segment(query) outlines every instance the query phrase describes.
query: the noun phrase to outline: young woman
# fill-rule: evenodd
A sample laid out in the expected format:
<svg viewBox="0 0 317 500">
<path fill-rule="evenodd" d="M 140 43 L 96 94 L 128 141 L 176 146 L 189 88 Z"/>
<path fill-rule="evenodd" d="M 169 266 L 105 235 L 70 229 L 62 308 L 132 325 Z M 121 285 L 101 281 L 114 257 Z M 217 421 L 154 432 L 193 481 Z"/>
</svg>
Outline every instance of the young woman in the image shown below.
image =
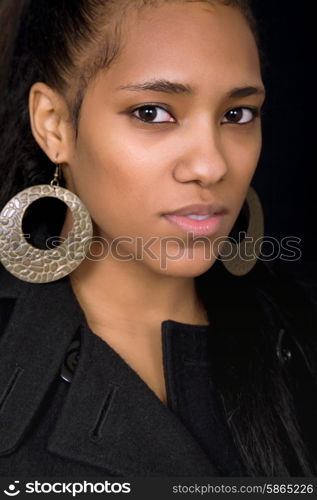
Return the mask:
<svg viewBox="0 0 317 500">
<path fill-rule="evenodd" d="M 261 109 L 265 96 L 254 20 L 247 1 L 79 0 L 75 2 L 59 0 L 3 0 L 1 11 L 1 141 L 0 164 L 1 178 L 0 257 L 2 263 L 0 293 L 0 475 L 113 475 L 308 476 L 316 473 L 316 371 L 315 312 L 303 290 L 273 274 L 259 257 L 258 240 L 263 234 L 262 214 L 257 196 L 250 186 L 261 149 Z M 230 245 L 228 236 L 248 200 L 250 248 L 245 240 Z M 239 255 L 231 260 L 224 257 L 238 248 Z"/>
</svg>

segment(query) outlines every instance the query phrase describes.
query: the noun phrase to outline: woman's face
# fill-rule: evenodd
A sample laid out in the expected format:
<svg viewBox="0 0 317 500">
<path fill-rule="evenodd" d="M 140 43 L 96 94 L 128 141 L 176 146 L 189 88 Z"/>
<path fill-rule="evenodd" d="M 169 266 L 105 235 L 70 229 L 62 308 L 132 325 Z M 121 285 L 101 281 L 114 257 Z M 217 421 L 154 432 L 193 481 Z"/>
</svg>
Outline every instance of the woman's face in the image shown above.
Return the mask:
<svg viewBox="0 0 317 500">
<path fill-rule="evenodd" d="M 100 72 L 98 76 L 88 88 L 82 104 L 77 142 L 73 144 L 65 170 L 68 188 L 77 193 L 87 207 L 95 224 L 95 234 L 105 239 L 110 244 L 117 241 L 112 253 L 119 260 L 121 254 L 126 261 L 133 257 L 153 271 L 173 276 L 192 277 L 204 273 L 214 262 L 219 248 L 212 244 L 218 239 L 228 235 L 241 208 L 257 164 L 261 146 L 261 123 L 257 115 L 264 98 L 257 47 L 246 21 L 239 10 L 217 4 L 173 2 L 154 8 L 146 8 L 129 16 L 124 25 L 124 44 L 120 55 L 111 68 Z M 199 239 L 199 234 L 180 227 L 164 215 L 193 204 L 219 204 L 226 209 L 225 213 L 211 220 L 208 233 Z M 175 220 L 191 224 L 190 219 L 182 217 Z M 217 253 L 213 257 L 206 251 L 207 247 Z M 199 210 L 191 209 L 190 214 L 199 214 Z"/>
</svg>

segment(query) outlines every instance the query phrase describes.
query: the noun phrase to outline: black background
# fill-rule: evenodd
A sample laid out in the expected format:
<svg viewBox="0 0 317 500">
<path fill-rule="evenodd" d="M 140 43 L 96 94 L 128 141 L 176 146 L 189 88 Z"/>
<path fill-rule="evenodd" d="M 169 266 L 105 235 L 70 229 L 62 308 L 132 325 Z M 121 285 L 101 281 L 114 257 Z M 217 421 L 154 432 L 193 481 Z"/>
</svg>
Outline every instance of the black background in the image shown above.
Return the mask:
<svg viewBox="0 0 317 500">
<path fill-rule="evenodd" d="M 316 242 L 317 238 L 316 209 L 317 194 L 316 189 L 316 152 L 317 142 L 315 122 L 317 85 L 316 78 L 316 24 L 314 10 L 315 2 L 306 0 L 253 0 L 253 5 L 259 25 L 261 44 L 268 64 L 265 68 L 264 81 L 267 91 L 267 100 L 264 108 L 263 125 L 263 149 L 259 165 L 252 183 L 261 200 L 265 216 L 265 234 L 280 239 L 286 236 L 296 236 L 301 238 L 302 259 L 298 262 L 287 264 L 288 268 L 300 265 L 316 266 L 317 258 Z M 280 266 L 286 264 L 279 259 L 274 265 Z"/>
</svg>

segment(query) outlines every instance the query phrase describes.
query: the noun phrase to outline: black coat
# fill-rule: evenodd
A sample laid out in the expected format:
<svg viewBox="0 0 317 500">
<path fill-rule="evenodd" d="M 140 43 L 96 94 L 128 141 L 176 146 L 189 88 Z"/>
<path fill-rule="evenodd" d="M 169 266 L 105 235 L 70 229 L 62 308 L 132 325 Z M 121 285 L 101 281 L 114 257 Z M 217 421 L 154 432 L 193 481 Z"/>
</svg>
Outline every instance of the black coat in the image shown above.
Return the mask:
<svg viewBox="0 0 317 500">
<path fill-rule="evenodd" d="M 171 320 L 162 322 L 162 339 L 164 366 L 168 397 L 168 408 L 164 405 L 136 373 L 111 347 L 90 331 L 67 278 L 47 284 L 30 284 L 17 279 L 1 268 L 0 305 L 0 476 L 95 476 L 137 475 L 197 476 L 243 475 L 243 468 L 228 432 L 216 394 L 213 390 L 208 373 L 208 327 L 182 324 Z M 76 357 L 76 339 L 80 340 L 79 360 L 70 384 L 60 376 L 70 380 L 73 362 Z"/>
<path fill-rule="evenodd" d="M 162 351 L 168 400 L 167 408 L 128 364 L 105 342 L 91 332 L 67 278 L 47 284 L 31 284 L 16 279 L 0 266 L 0 476 L 158 476 L 243 476 L 247 475 L 228 428 L 219 397 L 210 377 L 211 340 L 209 326 L 188 325 L 170 320 L 162 321 Z"/>
</svg>

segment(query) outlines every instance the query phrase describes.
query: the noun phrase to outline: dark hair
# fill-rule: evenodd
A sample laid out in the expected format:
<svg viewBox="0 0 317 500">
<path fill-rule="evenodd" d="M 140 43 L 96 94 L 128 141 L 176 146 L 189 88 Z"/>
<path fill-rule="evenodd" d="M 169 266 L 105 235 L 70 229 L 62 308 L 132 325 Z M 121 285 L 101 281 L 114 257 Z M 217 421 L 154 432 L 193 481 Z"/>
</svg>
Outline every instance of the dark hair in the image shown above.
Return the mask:
<svg viewBox="0 0 317 500">
<path fill-rule="evenodd" d="M 312 345 L 310 333 L 316 326 L 312 309 L 303 305 L 302 323 L 295 328 L 293 318 L 289 317 L 284 302 L 286 290 L 279 290 L 279 282 L 271 272 L 269 281 L 261 265 L 246 278 L 235 279 L 222 272 L 217 262 L 210 271 L 197 279 L 198 290 L 211 312 L 210 320 L 213 332 L 213 352 L 212 381 L 218 387 L 227 421 L 249 475 L 310 475 L 315 466 L 303 441 L 305 421 L 295 417 L 301 409 L 295 408 L 294 389 L 298 397 L 303 390 L 295 375 L 284 365 L 276 354 L 281 326 L 287 330 L 296 350 L 305 362 L 300 367 L 304 380 L 311 380 L 311 384 L 317 384 L 313 364 L 313 352 L 317 351 L 316 344 Z M 0 12 L 0 67 L 1 71 L 0 136 L 0 208 L 17 192 L 32 185 L 46 183 L 52 179 L 54 166 L 38 146 L 31 133 L 28 109 L 28 94 L 33 83 L 41 80 L 65 94 L 76 133 L 81 104 L 87 85 L 100 69 L 109 67 L 119 53 L 121 36 L 121 20 L 129 7 L 152 5 L 164 0 L 67 0 L 3 0 Z M 216 0 L 240 9 L 245 16 L 256 38 L 256 25 L 248 0 Z M 210 294 L 210 272 L 217 294 Z M 42 214 L 47 225 L 49 218 L 49 209 Z M 306 303 L 299 291 L 299 304 Z M 75 91 L 69 92 L 70 80 Z M 284 320 L 279 319 L 284 308 Z M 303 335 L 300 343 L 298 337 L 299 332 Z M 120 17 L 117 7 L 120 2 Z M 267 284 L 266 289 L 259 282 Z M 56 211 L 53 218 L 56 223 Z M 309 441 L 309 434 L 304 440 Z"/>
<path fill-rule="evenodd" d="M 317 318 L 316 314 L 317 288 L 313 279 L 307 276 L 299 278 L 288 271 L 269 268 L 265 262 L 259 260 L 253 270 L 243 277 L 235 277 L 226 272 L 222 262 L 218 260 L 207 272 L 196 278 L 198 295 L 207 306 L 212 332 L 211 352 L 212 366 L 212 382 L 219 390 L 228 423 L 248 474 L 258 476 L 309 476 L 317 474 L 317 438 L 315 428 L 317 413 L 317 369 L 316 365 L 317 347 Z"/>
</svg>

